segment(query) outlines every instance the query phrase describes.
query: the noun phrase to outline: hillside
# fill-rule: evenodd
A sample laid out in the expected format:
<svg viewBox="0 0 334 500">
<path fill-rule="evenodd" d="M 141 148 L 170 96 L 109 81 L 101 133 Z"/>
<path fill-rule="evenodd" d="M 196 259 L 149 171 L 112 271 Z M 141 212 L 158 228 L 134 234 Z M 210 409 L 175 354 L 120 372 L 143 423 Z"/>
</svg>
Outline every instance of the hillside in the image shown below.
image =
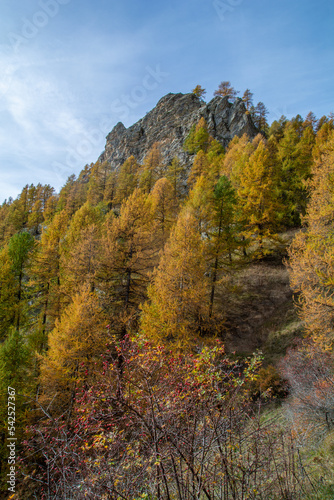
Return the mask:
<svg viewBox="0 0 334 500">
<path fill-rule="evenodd" d="M 256 114 L 240 99 L 217 96 L 207 104 L 194 94 L 167 94 L 146 116 L 127 129 L 120 123 L 108 134 L 106 148 L 96 163 L 84 166 L 78 177 L 71 176 L 58 194 L 50 185 L 25 186 L 18 197 L 0 206 L 0 346 L 1 482 L 5 493 L 8 470 L 7 432 L 16 432 L 15 452 L 20 458 L 15 469 L 17 488 L 12 500 L 20 498 L 76 499 L 89 498 L 172 500 L 213 499 L 307 500 L 332 498 L 333 422 L 333 222 L 334 126 L 332 116 L 282 118 L 269 125 L 263 116 L 255 128 Z M 8 397 L 15 401 L 16 427 L 8 427 Z"/>
</svg>

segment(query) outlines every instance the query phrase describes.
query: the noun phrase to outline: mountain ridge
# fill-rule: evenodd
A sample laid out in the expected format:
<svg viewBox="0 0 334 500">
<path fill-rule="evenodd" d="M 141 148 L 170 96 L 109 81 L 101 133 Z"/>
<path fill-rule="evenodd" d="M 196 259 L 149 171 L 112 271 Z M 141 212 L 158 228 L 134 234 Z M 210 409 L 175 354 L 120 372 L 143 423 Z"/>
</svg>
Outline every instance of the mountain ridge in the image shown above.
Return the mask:
<svg viewBox="0 0 334 500">
<path fill-rule="evenodd" d="M 175 156 L 185 163 L 189 163 L 190 157 L 183 149 L 183 144 L 191 128 L 202 116 L 207 123 L 209 133 L 225 147 L 235 135 L 241 136 L 245 133 L 252 139 L 258 132 L 241 98 L 237 98 L 232 104 L 226 97 L 215 96 L 210 102 L 206 103 L 194 94 L 170 93 L 160 99 L 155 107 L 134 124 L 127 128 L 119 121 L 106 138 L 106 146 L 99 158 L 100 162 L 108 161 L 116 171 L 132 154 L 140 163 L 155 142 L 159 143 L 162 155 L 166 163 L 170 163 Z"/>
</svg>

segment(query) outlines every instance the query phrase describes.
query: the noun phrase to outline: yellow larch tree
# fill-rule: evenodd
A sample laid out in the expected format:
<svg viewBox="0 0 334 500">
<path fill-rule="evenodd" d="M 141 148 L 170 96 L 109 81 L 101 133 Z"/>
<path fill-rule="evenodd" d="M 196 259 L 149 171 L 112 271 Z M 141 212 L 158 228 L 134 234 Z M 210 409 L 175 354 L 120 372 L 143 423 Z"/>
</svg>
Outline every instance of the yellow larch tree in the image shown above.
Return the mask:
<svg viewBox="0 0 334 500">
<path fill-rule="evenodd" d="M 308 197 L 306 182 L 310 175 L 312 159 L 312 150 L 315 140 L 313 129 L 307 126 L 300 135 L 292 122 L 288 122 L 285 126 L 283 136 L 277 145 L 277 158 L 279 163 L 280 191 L 280 195 L 285 208 L 284 211 L 284 225 L 293 227 L 300 226 L 301 218 L 305 213 Z"/>
<path fill-rule="evenodd" d="M 197 223 L 197 229 L 199 234 L 203 234 L 207 235 L 208 227 L 211 216 L 211 210 L 210 204 L 212 196 L 214 185 L 211 180 L 207 175 L 201 174 L 197 179 L 193 187 L 190 191 L 187 199 L 185 204 L 188 211 L 190 210 Z"/>
<path fill-rule="evenodd" d="M 147 154 L 144 159 L 143 164 L 140 170 L 139 186 L 145 193 L 149 193 L 152 189 L 154 185 L 157 180 L 165 175 L 165 171 L 166 169 L 160 147 L 159 142 L 155 142 Z"/>
<path fill-rule="evenodd" d="M 188 153 L 192 154 L 196 154 L 201 150 L 205 153 L 207 152 L 213 139 L 211 135 L 209 134 L 208 129 L 207 123 L 203 117 L 201 117 L 197 124 L 192 127 L 184 143 L 184 148 Z"/>
<path fill-rule="evenodd" d="M 155 235 L 156 224 L 154 220 L 151 200 L 138 189 L 133 192 L 121 205 L 120 215 L 106 220 L 103 229 L 103 236 L 101 242 L 101 258 L 98 271 L 99 288 L 104 292 L 101 298 L 115 328 L 121 336 L 125 335 L 129 325 L 136 320 L 139 306 L 146 298 L 146 291 L 150 278 L 150 274 L 157 262 L 159 248 Z"/>
<path fill-rule="evenodd" d="M 267 252 L 272 243 L 277 237 L 277 232 L 280 226 L 283 207 L 279 197 L 277 168 L 264 141 L 260 139 L 255 150 L 244 164 L 243 169 L 238 172 L 238 178 L 237 193 L 240 204 L 241 222 L 245 229 L 245 236 L 256 243 L 255 255 L 261 256 Z M 266 243 L 270 244 L 266 249 Z"/>
<path fill-rule="evenodd" d="M 194 344 L 200 336 L 206 333 L 208 309 L 208 282 L 205 272 L 206 268 L 204 254 L 203 242 L 198 231 L 198 224 L 190 210 L 184 210 L 180 215 L 167 243 L 159 265 L 154 274 L 153 283 L 148 290 L 149 300 L 142 306 L 141 327 L 147 336 L 158 342 L 162 341 L 169 342 L 177 349 Z"/>
<path fill-rule="evenodd" d="M 116 188 L 115 201 L 116 204 L 121 204 L 123 200 L 129 197 L 133 192 L 138 185 L 138 175 L 140 166 L 134 156 L 130 156 L 122 165 L 119 170 L 118 175 Z"/>
<path fill-rule="evenodd" d="M 61 257 L 61 246 L 63 242 L 68 225 L 68 213 L 64 210 L 55 215 L 51 223 L 46 227 L 43 230 L 31 268 L 32 285 L 34 288 L 34 305 L 39 313 L 36 317 L 37 324 L 36 333 L 36 349 L 39 351 L 45 349 L 47 333 L 54 327 L 55 319 L 59 319 L 64 303 L 61 287 L 62 278 Z"/>
<path fill-rule="evenodd" d="M 213 311 L 213 307 L 216 296 L 216 290 L 223 274 L 225 278 L 230 274 L 232 268 L 235 264 L 234 256 L 238 255 L 238 261 L 240 261 L 240 252 L 242 245 L 241 226 L 239 222 L 239 214 L 237 208 L 237 194 L 231 183 L 224 175 L 216 182 L 206 176 L 201 175 L 197 180 L 193 188 L 190 192 L 184 210 L 189 210 L 196 221 L 196 227 L 203 240 L 203 248 L 206 265 L 206 275 L 211 286 L 209 305 L 209 316 L 212 317 Z"/>
<path fill-rule="evenodd" d="M 171 183 L 167 178 L 163 177 L 156 182 L 153 189 L 150 194 L 150 199 L 152 202 L 153 217 L 156 222 L 157 230 L 157 236 L 161 239 L 162 247 L 169 236 L 170 230 L 176 218 L 176 210 L 175 199 L 173 193 L 173 187 Z"/>
<path fill-rule="evenodd" d="M 29 324 L 29 306 L 31 298 L 31 292 L 29 284 L 29 275 L 28 271 L 32 254 L 34 249 L 34 239 L 30 233 L 26 232 L 21 232 L 12 236 L 7 244 L 0 251 L 0 340 L 2 340 L 8 335 L 10 327 L 14 327 L 17 331 L 26 330 Z"/>
<path fill-rule="evenodd" d="M 334 182 L 334 133 L 332 132 L 328 138 L 327 144 L 317 151 L 317 158 L 312 169 L 312 179 L 309 184 L 311 192 L 311 197 L 305 218 L 306 230 L 298 233 L 293 242 L 290 251 L 290 258 L 289 262 L 291 286 L 294 291 L 299 293 L 300 307 L 300 315 L 304 323 L 307 333 L 315 340 L 317 344 L 326 349 L 333 346 L 334 339 L 333 320 L 334 300 L 333 296 L 334 276 Z"/>
<path fill-rule="evenodd" d="M 198 84 L 198 85 L 194 86 L 196 87 L 192 90 L 192 93 L 196 95 L 198 98 L 202 99 L 206 93 L 206 90 L 202 88 L 202 86 Z"/>
<path fill-rule="evenodd" d="M 166 174 L 166 178 L 169 180 L 172 185 L 174 201 L 175 201 L 175 206 L 179 204 L 181 199 L 184 197 L 185 191 L 185 167 L 177 157 L 175 157 L 167 168 Z"/>
<path fill-rule="evenodd" d="M 210 167 L 210 163 L 205 152 L 201 149 L 196 155 L 194 159 L 193 165 L 190 171 L 188 178 L 188 184 L 189 186 L 193 186 L 197 179 L 202 175 L 208 175 Z"/>
<path fill-rule="evenodd" d="M 87 287 L 83 287 L 74 297 L 72 302 L 63 312 L 60 319 L 56 321 L 55 328 L 50 332 L 48 342 L 48 349 L 42 360 L 40 379 L 45 399 L 50 400 L 55 399 L 58 406 L 65 410 L 73 401 L 75 394 L 75 388 L 78 381 L 86 381 L 94 376 L 94 366 L 100 359 L 101 353 L 105 352 L 105 345 L 108 340 L 107 320 L 104 311 L 100 306 L 97 295 L 90 292 Z"/>
<path fill-rule="evenodd" d="M 100 202 L 104 200 L 106 190 L 107 186 L 107 181 L 109 176 L 112 171 L 111 166 L 107 161 L 103 162 L 97 161 L 93 166 L 90 173 L 89 177 L 87 199 L 92 205 L 96 205 Z"/>
<path fill-rule="evenodd" d="M 215 186 L 209 201 L 209 210 L 210 216 L 207 229 L 206 251 L 211 287 L 209 307 L 209 317 L 212 317 L 218 287 L 222 274 L 225 277 L 230 274 L 235 262 L 234 256 L 237 256 L 237 260 L 240 265 L 240 249 L 242 248 L 241 233 L 241 226 L 238 222 L 237 198 L 237 194 L 230 181 L 226 176 L 222 176 Z"/>
<path fill-rule="evenodd" d="M 63 282 L 61 287 L 64 298 L 66 297 L 66 303 L 69 303 L 73 294 L 77 292 L 79 286 L 86 283 L 92 292 L 95 287 L 95 277 L 98 264 L 98 258 L 100 245 L 101 229 L 103 218 L 103 213 L 98 206 L 93 207 L 88 201 L 74 214 L 72 218 L 65 236 L 62 243 L 61 261 L 61 265 L 63 272 Z"/>
<path fill-rule="evenodd" d="M 254 151 L 256 147 L 255 143 L 249 139 L 249 137 L 245 134 L 240 138 L 236 135 L 229 144 L 224 159 L 222 167 L 222 174 L 226 175 L 231 180 L 234 187 L 237 188 L 239 183 L 239 176 L 250 156 Z M 257 136 L 258 138 L 262 136 Z"/>
</svg>

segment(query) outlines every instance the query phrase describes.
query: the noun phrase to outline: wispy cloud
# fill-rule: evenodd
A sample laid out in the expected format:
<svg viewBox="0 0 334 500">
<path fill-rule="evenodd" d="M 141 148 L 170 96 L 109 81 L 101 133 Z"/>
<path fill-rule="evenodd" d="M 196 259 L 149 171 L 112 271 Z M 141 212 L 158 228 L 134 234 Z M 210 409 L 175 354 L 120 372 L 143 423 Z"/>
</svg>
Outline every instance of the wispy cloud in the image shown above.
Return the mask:
<svg viewBox="0 0 334 500">
<path fill-rule="evenodd" d="M 64 55 L 66 48 L 66 40 L 61 41 L 51 59 L 47 51 L 29 47 L 14 56 L 9 54 L 7 49 L 0 51 L 0 67 L 2 78 L 0 78 L 0 119 L 1 123 L 0 146 L 0 200 L 18 193 L 24 183 L 39 182 L 48 177 L 58 190 L 72 172 L 70 168 L 60 176 L 52 170 L 52 163 L 64 161 L 65 153 L 76 148 L 94 125 L 94 120 L 99 119 L 105 110 L 102 104 L 106 93 L 117 96 L 130 80 L 127 70 L 120 71 L 121 62 L 135 57 L 134 41 L 130 39 L 121 45 L 109 46 L 107 38 L 100 36 L 92 44 L 87 40 L 82 41 L 82 47 L 74 51 L 72 46 L 70 54 Z M 86 162 L 95 161 L 104 147 L 105 135 L 110 131 L 107 129 L 100 133 L 99 141 L 88 151 L 87 158 L 82 154 L 76 167 L 76 174 Z M 9 150 L 12 163 L 17 165 L 20 175 L 9 185 L 4 179 L 4 174 L 7 168 Z M 7 192 L 8 186 L 17 186 L 14 192 Z M 137 43 L 136 52 L 140 55 L 141 46 Z M 81 50 L 86 50 L 84 59 Z M 36 176 L 44 172 L 40 179 Z M 80 43 L 76 40 L 75 45 Z"/>
</svg>

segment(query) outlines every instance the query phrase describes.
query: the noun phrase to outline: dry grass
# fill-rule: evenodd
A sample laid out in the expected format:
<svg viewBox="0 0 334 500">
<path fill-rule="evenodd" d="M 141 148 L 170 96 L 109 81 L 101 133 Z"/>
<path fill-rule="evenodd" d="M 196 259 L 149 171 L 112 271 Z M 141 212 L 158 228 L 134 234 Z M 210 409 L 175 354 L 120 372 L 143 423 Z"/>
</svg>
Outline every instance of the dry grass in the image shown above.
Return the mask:
<svg viewBox="0 0 334 500">
<path fill-rule="evenodd" d="M 257 349 L 262 349 L 268 361 L 273 362 L 285 353 L 286 348 L 292 343 L 295 336 L 300 334 L 301 325 L 297 316 L 292 293 L 289 284 L 289 278 L 287 268 L 280 262 L 274 259 L 270 261 L 263 261 L 251 264 L 235 275 L 230 285 L 231 293 L 228 299 L 222 295 L 221 300 L 226 319 L 227 332 L 225 341 L 228 352 L 234 351 L 247 354 Z"/>
</svg>

